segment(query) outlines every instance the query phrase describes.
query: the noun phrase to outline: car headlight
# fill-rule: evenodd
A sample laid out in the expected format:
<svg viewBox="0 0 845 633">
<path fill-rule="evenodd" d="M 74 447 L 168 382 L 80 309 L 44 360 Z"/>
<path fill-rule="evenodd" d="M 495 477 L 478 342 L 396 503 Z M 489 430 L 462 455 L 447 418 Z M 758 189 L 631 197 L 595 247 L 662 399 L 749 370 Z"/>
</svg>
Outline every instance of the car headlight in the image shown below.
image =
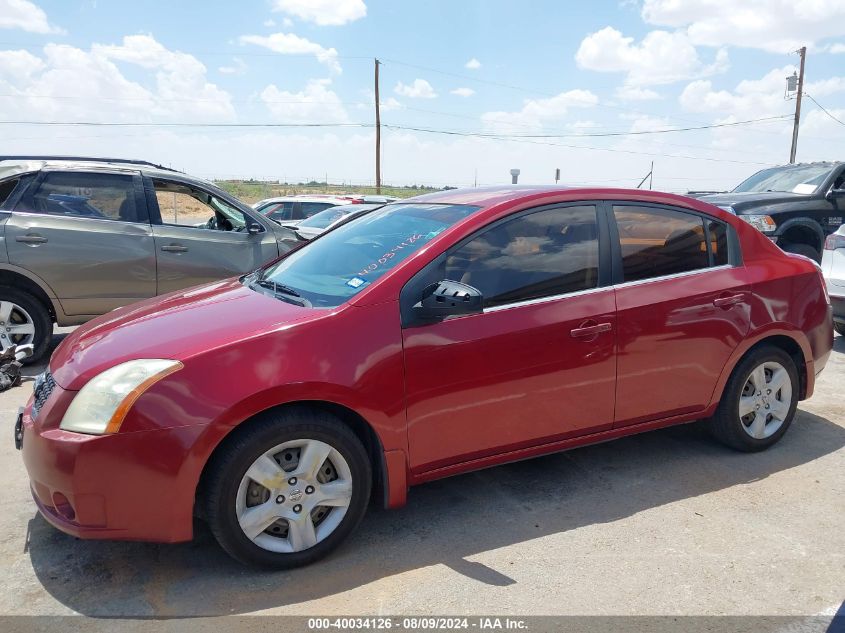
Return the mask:
<svg viewBox="0 0 845 633">
<path fill-rule="evenodd" d="M 772 233 L 776 230 L 777 226 L 776 222 L 768 215 L 739 215 L 740 218 L 763 233 Z"/>
<path fill-rule="evenodd" d="M 179 370 L 184 366 L 176 360 L 154 359 L 141 359 L 124 362 L 100 373 L 88 382 L 73 399 L 60 424 L 60 429 L 81 433 L 99 435 L 117 432 L 131 406 L 148 388 L 169 374 Z"/>
</svg>

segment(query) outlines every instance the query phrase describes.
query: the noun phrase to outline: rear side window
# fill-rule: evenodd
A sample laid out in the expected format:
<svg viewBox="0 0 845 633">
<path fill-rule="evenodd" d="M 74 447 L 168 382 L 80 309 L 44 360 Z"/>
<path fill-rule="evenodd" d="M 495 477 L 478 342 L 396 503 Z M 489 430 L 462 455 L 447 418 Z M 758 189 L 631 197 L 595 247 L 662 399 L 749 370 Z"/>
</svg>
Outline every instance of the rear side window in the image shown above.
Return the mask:
<svg viewBox="0 0 845 633">
<path fill-rule="evenodd" d="M 35 189 L 31 188 L 14 209 L 20 211 L 93 219 L 114 220 L 128 222 L 147 222 L 146 210 L 137 208 L 133 177 L 129 175 L 67 172 L 49 172 Z"/>
<path fill-rule="evenodd" d="M 449 254 L 446 260 L 446 278 L 465 283 L 481 291 L 486 307 L 581 291 L 597 287 L 599 254 L 598 231 L 595 205 L 548 209 L 520 216 L 485 231 Z"/>
<path fill-rule="evenodd" d="M 7 200 L 20 182 L 20 178 L 16 177 L 0 182 L 0 208 L 3 208 Z"/>
<path fill-rule="evenodd" d="M 711 221 L 708 225 L 711 253 L 713 257 L 713 266 L 727 265 L 729 262 L 728 249 L 727 226 L 721 222 L 715 221 Z"/>
<path fill-rule="evenodd" d="M 701 217 L 667 209 L 631 206 L 614 206 L 613 211 L 619 235 L 624 283 L 692 271 L 709 267 L 709 257 L 705 235 L 704 221 Z M 723 253 L 727 256 L 726 239 L 723 235 Z"/>
</svg>

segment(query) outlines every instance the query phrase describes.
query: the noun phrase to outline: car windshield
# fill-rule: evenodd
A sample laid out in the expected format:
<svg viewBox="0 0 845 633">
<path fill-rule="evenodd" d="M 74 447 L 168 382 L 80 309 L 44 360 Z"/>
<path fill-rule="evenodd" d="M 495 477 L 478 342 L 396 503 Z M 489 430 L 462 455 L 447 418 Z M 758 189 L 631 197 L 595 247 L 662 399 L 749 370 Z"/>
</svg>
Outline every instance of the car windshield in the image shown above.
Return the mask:
<svg viewBox="0 0 845 633">
<path fill-rule="evenodd" d="M 299 305 L 314 307 L 336 307 L 367 287 L 446 229 L 477 210 L 478 206 L 409 203 L 388 205 L 350 223 L 340 226 L 292 253 L 284 259 L 256 275 L 246 278 L 245 282 L 275 291 L 278 298 Z"/>
<path fill-rule="evenodd" d="M 344 206 L 333 207 L 317 213 L 299 224 L 300 227 L 323 229 L 327 227 L 334 222 L 354 212 L 360 208 L 359 205 L 342 205 Z M 352 209 L 348 209 L 351 206 L 357 207 Z"/>
<path fill-rule="evenodd" d="M 745 180 L 732 191 L 736 193 L 787 192 L 803 194 L 810 194 L 815 192 L 831 172 L 831 167 L 827 165 L 794 165 L 764 169 Z"/>
</svg>

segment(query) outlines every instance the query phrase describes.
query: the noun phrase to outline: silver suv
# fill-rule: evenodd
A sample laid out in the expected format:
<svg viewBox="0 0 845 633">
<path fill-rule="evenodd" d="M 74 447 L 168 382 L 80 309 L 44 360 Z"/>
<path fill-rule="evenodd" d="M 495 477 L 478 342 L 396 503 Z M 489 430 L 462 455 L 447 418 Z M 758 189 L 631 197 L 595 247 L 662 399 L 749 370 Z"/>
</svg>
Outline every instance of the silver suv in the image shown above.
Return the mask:
<svg viewBox="0 0 845 633">
<path fill-rule="evenodd" d="M 246 273 L 289 250 L 296 240 L 292 233 L 211 184 L 176 171 L 141 161 L 70 157 L 0 156 L 0 294 L 0 349 L 5 350 L 13 344 L 34 343 L 33 362 L 45 354 L 54 322 L 61 326 L 79 324 L 126 304 L 201 283 Z"/>
</svg>

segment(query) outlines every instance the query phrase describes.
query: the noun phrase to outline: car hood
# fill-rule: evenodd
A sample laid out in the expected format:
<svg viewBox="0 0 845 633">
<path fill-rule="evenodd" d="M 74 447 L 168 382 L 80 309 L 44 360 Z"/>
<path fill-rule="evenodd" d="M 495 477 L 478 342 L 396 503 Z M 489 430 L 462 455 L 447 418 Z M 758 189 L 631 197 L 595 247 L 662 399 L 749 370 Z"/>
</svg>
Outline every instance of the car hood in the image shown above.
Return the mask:
<svg viewBox="0 0 845 633">
<path fill-rule="evenodd" d="M 50 369 L 56 382 L 64 389 L 77 390 L 98 373 L 125 361 L 142 358 L 160 358 L 184 361 L 194 355 L 285 326 L 325 315 L 327 311 L 296 306 L 252 290 L 233 279 L 204 285 L 151 299 L 109 312 L 80 327 L 64 339 L 51 358 Z"/>
<path fill-rule="evenodd" d="M 807 198 L 806 194 L 798 194 L 787 192 L 759 192 L 737 193 L 728 192 L 723 194 L 714 194 L 702 196 L 698 199 L 703 202 L 722 207 L 730 206 L 736 208 L 741 211 L 747 208 L 749 209 L 754 207 L 792 201 L 796 199 Z"/>
</svg>

